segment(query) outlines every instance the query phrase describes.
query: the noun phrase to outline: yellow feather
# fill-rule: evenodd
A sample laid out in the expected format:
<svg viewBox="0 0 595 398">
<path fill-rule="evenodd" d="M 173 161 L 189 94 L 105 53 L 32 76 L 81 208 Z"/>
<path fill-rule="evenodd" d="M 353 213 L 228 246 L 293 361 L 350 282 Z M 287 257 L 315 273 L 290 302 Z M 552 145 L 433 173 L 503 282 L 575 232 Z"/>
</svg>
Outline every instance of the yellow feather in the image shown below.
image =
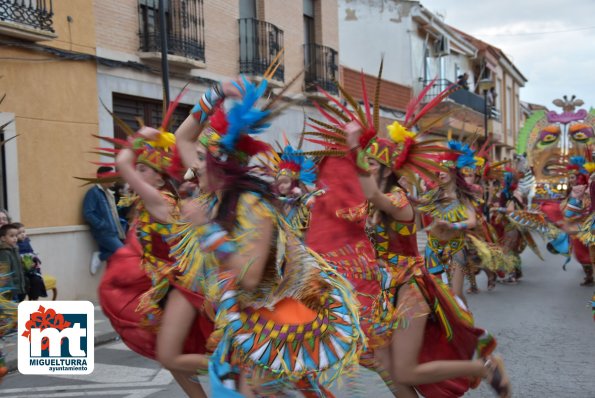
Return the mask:
<svg viewBox="0 0 595 398">
<path fill-rule="evenodd" d="M 391 125 L 387 126 L 387 131 L 388 129 L 389 136 L 394 142 L 398 143 L 403 142 L 408 138 L 415 138 L 415 133 L 409 131 L 403 126 L 399 122 L 395 121 Z"/>
</svg>

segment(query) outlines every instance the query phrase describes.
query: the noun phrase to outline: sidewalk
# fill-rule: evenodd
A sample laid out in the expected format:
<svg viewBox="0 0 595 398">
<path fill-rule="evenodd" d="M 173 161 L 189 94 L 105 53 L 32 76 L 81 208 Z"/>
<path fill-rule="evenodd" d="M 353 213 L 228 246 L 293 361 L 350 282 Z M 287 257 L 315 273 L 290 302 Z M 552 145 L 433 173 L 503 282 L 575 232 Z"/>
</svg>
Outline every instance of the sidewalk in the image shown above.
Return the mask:
<svg viewBox="0 0 595 398">
<path fill-rule="evenodd" d="M 114 340 L 119 336 L 117 334 L 113 329 L 110 323 L 103 313 L 99 305 L 95 305 L 95 330 L 94 343 L 96 347 Z M 6 363 L 10 373 L 16 370 L 18 366 L 17 355 L 17 333 L 14 333 L 5 337 L 0 344 L 6 357 Z"/>
</svg>

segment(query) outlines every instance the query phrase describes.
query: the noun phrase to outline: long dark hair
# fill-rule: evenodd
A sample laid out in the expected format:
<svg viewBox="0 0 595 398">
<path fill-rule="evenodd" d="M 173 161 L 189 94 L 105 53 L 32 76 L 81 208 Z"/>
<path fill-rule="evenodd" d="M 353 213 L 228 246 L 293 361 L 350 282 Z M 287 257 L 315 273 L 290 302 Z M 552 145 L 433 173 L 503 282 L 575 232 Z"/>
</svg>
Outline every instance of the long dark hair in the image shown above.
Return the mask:
<svg viewBox="0 0 595 398">
<path fill-rule="evenodd" d="M 273 197 L 271 184 L 258 177 L 251 173 L 255 167 L 248 166 L 236 159 L 231 157 L 224 161 L 219 160 L 209 153 L 206 155 L 207 169 L 211 178 L 215 178 L 222 182 L 221 190 L 222 192 L 221 200 L 215 220 L 229 232 L 232 232 L 236 224 L 237 215 L 236 210 L 240 196 L 245 192 L 252 192 L 262 196 L 264 200 L 273 201 Z"/>
<path fill-rule="evenodd" d="M 381 187 L 383 182 L 385 182 L 385 185 L 381 192 L 385 194 L 390 193 L 395 186 L 401 189 L 405 192 L 407 191 L 399 182 L 400 176 L 391 171 L 391 173 L 386 177 L 384 177 L 385 172 L 390 168 L 382 164 L 379 164 L 380 167 L 376 181 L 378 186 Z M 388 225 L 391 217 L 383 211 L 379 210 L 381 218 L 384 225 Z M 403 219 L 399 221 L 404 221 Z"/>
</svg>

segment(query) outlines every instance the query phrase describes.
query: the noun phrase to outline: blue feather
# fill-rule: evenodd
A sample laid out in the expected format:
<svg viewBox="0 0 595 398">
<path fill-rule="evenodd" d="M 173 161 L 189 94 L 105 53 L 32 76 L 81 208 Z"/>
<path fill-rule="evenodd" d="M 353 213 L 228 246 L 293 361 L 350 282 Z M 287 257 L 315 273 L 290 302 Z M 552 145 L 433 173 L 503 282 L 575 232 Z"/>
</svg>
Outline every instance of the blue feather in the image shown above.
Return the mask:
<svg viewBox="0 0 595 398">
<path fill-rule="evenodd" d="M 281 157 L 282 161 L 294 163 L 300 165 L 300 174 L 299 178 L 302 183 L 309 185 L 314 184 L 317 178 L 316 171 L 316 166 L 313 160 L 312 160 L 299 151 L 296 151 L 291 145 L 287 145 L 283 150 Z"/>
<path fill-rule="evenodd" d="M 266 123 L 261 123 L 262 119 L 269 115 L 270 111 L 263 111 L 256 107 L 257 102 L 265 93 L 267 86 L 267 81 L 263 80 L 258 86 L 242 76 L 243 88 L 236 82 L 233 83 L 242 95 L 241 101 L 237 101 L 226 114 L 228 125 L 227 133 L 221 138 L 221 146 L 228 152 L 233 152 L 242 134 L 256 134 L 260 133 L 270 125 Z"/>
<path fill-rule="evenodd" d="M 452 150 L 459 152 L 456 164 L 457 168 L 460 169 L 464 167 L 468 167 L 474 169 L 476 168 L 475 152 L 468 145 L 456 140 L 450 140 L 448 143 L 448 147 Z"/>
<path fill-rule="evenodd" d="M 571 156 L 569 160 L 569 164 L 578 166 L 579 168 L 580 173 L 586 174 L 588 175 L 589 174 L 585 168 L 584 167 L 586 160 L 584 156 L 576 155 L 578 156 Z"/>
</svg>

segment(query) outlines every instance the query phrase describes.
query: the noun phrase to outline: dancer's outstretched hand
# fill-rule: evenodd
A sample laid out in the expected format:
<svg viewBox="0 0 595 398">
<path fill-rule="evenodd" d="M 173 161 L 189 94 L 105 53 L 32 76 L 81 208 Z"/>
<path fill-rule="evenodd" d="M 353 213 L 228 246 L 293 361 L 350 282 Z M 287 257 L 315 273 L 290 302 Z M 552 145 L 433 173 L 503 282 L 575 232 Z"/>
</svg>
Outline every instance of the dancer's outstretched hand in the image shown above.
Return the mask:
<svg viewBox="0 0 595 398">
<path fill-rule="evenodd" d="M 358 122 L 352 121 L 346 125 L 344 130 L 346 134 L 346 140 L 349 148 L 354 148 L 359 147 L 360 143 L 359 144 L 359 139 L 362 133 L 362 128 Z"/>
</svg>

